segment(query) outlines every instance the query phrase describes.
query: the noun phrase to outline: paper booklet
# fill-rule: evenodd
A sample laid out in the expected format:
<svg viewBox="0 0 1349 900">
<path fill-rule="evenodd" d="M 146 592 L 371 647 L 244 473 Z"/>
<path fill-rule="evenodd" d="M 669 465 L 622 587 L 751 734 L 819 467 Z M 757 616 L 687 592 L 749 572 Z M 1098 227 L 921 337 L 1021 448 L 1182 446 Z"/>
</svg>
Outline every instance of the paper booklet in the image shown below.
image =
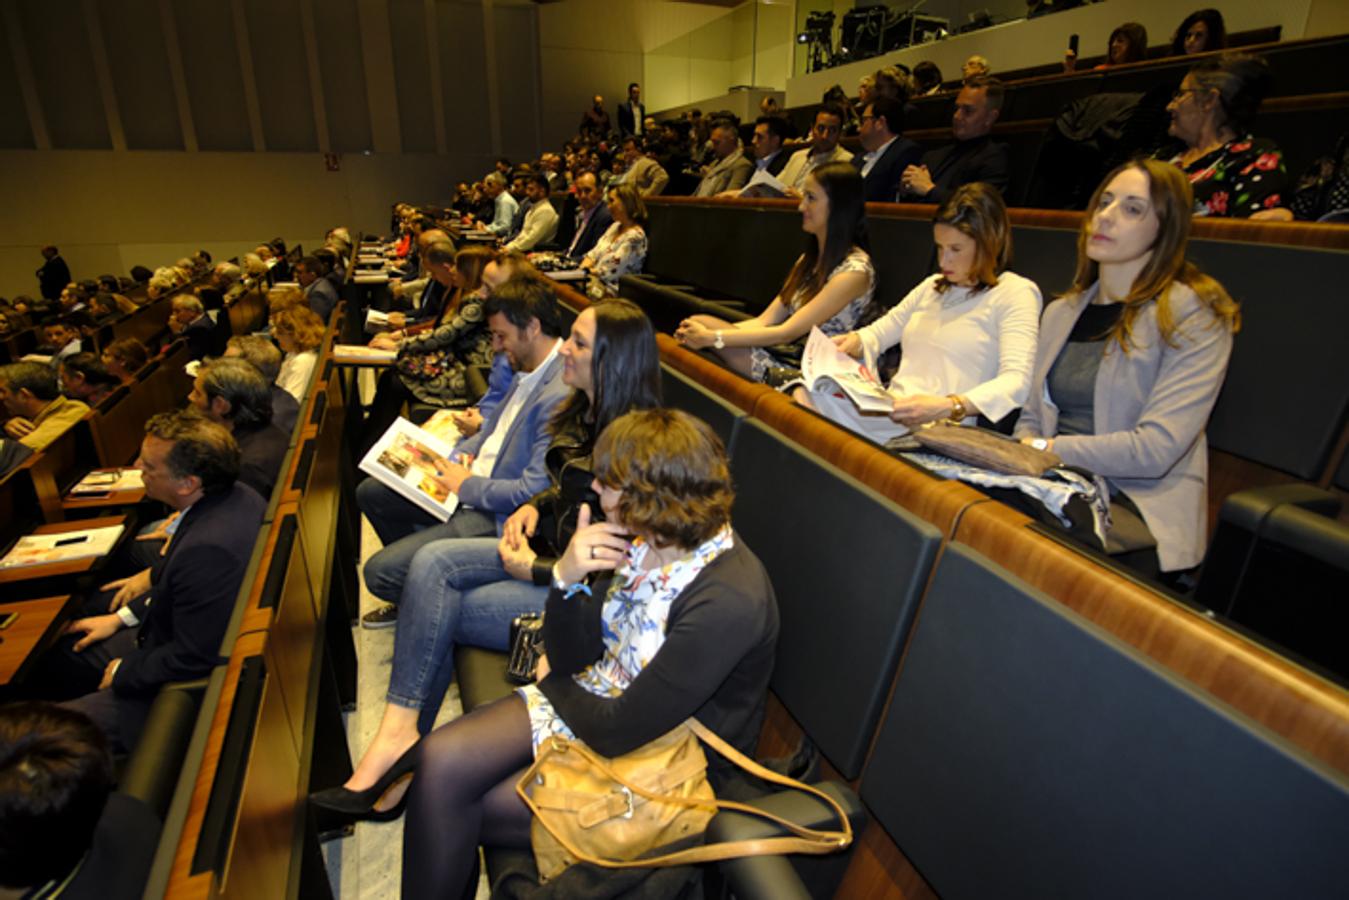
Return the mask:
<svg viewBox="0 0 1349 900">
<path fill-rule="evenodd" d="M 366 325 L 381 328 L 390 327 L 389 316 L 387 313 L 372 308 L 367 310 Z"/>
<path fill-rule="evenodd" d="M 337 362 L 345 362 L 391 363 L 397 358 L 397 351 L 378 349 L 359 344 L 333 344 L 332 355 Z"/>
<path fill-rule="evenodd" d="M 458 506 L 458 496 L 450 492 L 436 480 L 436 462 L 444 464 L 452 460 L 462 462 L 454 452 L 450 443 L 401 417 L 384 433 L 360 462 L 359 468 L 441 521 L 447 521 Z"/>
<path fill-rule="evenodd" d="M 20 539 L 0 562 L 0 568 L 14 568 L 62 562 L 106 555 L 112 550 L 125 528 L 121 525 L 52 534 L 29 535 Z"/>
<path fill-rule="evenodd" d="M 369 272 L 357 271 L 353 278 L 353 282 L 357 284 L 382 284 L 387 283 L 390 279 L 387 271 Z"/>
<path fill-rule="evenodd" d="M 82 494 L 91 493 L 98 494 L 140 489 L 144 487 L 141 469 L 136 468 L 123 468 L 119 469 L 97 469 L 90 472 L 70 490 L 72 494 Z"/>
<path fill-rule="evenodd" d="M 818 327 L 813 327 L 802 354 L 802 374 L 805 385 L 812 390 L 830 394 L 842 392 L 864 413 L 889 413 L 893 408 L 894 398 L 863 363 L 842 352 Z"/>
<path fill-rule="evenodd" d="M 757 169 L 740 193 L 740 197 L 785 197 L 788 193 L 789 187 L 765 169 Z"/>
<path fill-rule="evenodd" d="M 550 272 L 546 273 L 549 278 L 558 281 L 582 281 L 587 279 L 588 273 L 583 269 L 577 268 Z"/>
</svg>

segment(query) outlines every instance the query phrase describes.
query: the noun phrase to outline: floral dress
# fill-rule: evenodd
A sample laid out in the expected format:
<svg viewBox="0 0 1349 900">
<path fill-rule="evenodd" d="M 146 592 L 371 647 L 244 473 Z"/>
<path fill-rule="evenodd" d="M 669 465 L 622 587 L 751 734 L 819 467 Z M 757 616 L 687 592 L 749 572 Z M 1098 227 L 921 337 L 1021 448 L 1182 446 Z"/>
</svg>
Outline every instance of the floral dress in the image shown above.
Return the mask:
<svg viewBox="0 0 1349 900">
<path fill-rule="evenodd" d="M 443 319 L 433 330 L 404 339 L 394 364 L 402 383 L 420 402 L 443 408 L 466 406 L 470 401 L 466 374 L 469 366 L 491 367 L 493 359 L 491 336 L 485 324 L 484 298 L 475 293 L 463 298 L 459 306 L 448 319 Z"/>
<path fill-rule="evenodd" d="M 866 277 L 867 283 L 865 291 L 819 327 L 824 334 L 831 337 L 847 333 L 856 329 L 864 312 L 872 301 L 876 280 L 875 270 L 868 254 L 855 246 L 826 279 L 826 285 L 836 277 L 847 272 L 862 272 Z M 804 338 L 795 343 L 771 349 L 760 347 L 751 348 L 751 374 L 755 381 L 763 382 L 770 367 L 799 368 L 801 351 L 804 347 Z M 810 301 L 803 286 L 790 298 L 788 316 L 793 314 Z"/>
<path fill-rule="evenodd" d="M 1175 156 L 1169 161 L 1184 171 L 1191 183 L 1195 198 L 1194 216 L 1245 218 L 1256 212 L 1282 206 L 1288 187 L 1288 176 L 1281 151 L 1273 141 L 1254 138 L 1248 134 L 1232 140 L 1187 166 L 1181 163 L 1182 153 Z"/>
<path fill-rule="evenodd" d="M 708 564 L 733 546 L 732 530 L 728 525 L 689 554 L 659 569 L 642 570 L 641 563 L 650 547 L 639 538 L 634 540 L 625 560 L 617 572 L 601 612 L 601 635 L 604 651 L 600 659 L 572 677 L 580 687 L 599 697 L 618 697 L 655 656 L 665 641 L 668 617 L 673 602 Z M 553 736 L 575 740 L 575 736 L 534 683 L 517 689 L 528 707 L 533 748 L 536 754 L 542 742 Z"/>
<path fill-rule="evenodd" d="M 596 299 L 617 296 L 619 279 L 624 275 L 641 272 L 648 247 L 647 238 L 642 226 L 634 226 L 619 235 L 620 224 L 615 221 L 599 239 L 594 247 L 584 258 L 592 263 L 592 278 L 588 293 Z"/>
</svg>

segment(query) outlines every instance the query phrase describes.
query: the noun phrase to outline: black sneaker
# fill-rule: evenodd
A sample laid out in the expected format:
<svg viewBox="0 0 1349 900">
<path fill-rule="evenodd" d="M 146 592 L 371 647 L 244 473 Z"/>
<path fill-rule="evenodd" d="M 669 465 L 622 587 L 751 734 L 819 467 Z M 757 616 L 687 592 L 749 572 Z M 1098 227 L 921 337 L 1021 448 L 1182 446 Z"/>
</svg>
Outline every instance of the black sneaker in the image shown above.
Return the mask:
<svg viewBox="0 0 1349 900">
<path fill-rule="evenodd" d="M 361 626 L 367 629 L 382 629 L 396 626 L 398 614 L 398 606 L 394 604 L 388 604 L 361 617 Z"/>
</svg>

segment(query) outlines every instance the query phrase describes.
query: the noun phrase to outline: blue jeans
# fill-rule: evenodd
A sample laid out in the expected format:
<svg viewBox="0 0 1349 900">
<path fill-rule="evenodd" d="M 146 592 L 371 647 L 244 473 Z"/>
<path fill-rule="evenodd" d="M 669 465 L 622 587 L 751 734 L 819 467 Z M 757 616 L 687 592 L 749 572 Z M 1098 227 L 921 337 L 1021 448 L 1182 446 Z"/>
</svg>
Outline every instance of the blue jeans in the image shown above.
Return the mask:
<svg viewBox="0 0 1349 900">
<path fill-rule="evenodd" d="M 499 650 L 507 649 L 510 620 L 522 613 L 543 611 L 549 588 L 511 578 L 502 566 L 495 538 L 436 540 L 421 547 L 413 556 L 399 610 L 387 702 L 422 711 L 418 729 L 424 734 L 429 733 L 454 673 L 453 646 L 457 643 Z"/>
<path fill-rule="evenodd" d="M 364 579 L 370 592 L 384 601 L 395 603 L 400 599 L 413 557 L 424 546 L 435 541 L 454 538 L 474 538 L 496 534 L 496 516 L 461 506 L 444 524 L 375 479 L 367 478 L 358 485 L 356 492 L 358 505 L 380 538 L 383 548 L 368 559 L 364 568 Z"/>
</svg>

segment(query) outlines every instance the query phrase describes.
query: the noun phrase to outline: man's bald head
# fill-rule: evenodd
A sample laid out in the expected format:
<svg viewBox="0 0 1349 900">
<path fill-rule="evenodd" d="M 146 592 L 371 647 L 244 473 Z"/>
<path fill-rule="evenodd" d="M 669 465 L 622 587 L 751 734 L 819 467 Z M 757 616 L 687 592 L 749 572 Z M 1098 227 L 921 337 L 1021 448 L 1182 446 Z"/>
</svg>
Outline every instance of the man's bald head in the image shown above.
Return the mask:
<svg viewBox="0 0 1349 900">
<path fill-rule="evenodd" d="M 599 202 L 600 198 L 597 179 L 593 172 L 585 171 L 575 177 L 573 186 L 579 205 L 584 209 L 589 210 Z"/>
</svg>

